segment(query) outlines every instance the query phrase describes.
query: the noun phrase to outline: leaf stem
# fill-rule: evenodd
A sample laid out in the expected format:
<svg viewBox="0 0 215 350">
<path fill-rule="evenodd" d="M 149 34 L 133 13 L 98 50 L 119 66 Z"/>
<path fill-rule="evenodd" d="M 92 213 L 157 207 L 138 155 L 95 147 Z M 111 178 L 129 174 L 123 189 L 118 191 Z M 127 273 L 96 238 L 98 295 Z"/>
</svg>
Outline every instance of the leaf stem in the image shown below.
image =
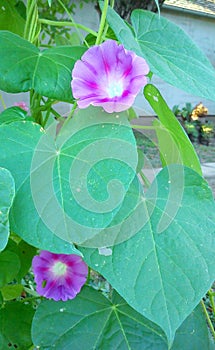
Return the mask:
<svg viewBox="0 0 215 350">
<path fill-rule="evenodd" d="M 146 187 L 149 188 L 151 184 L 147 177 L 145 175 L 142 171 L 142 169 L 139 173 Z"/>
<path fill-rule="evenodd" d="M 46 113 L 46 115 L 44 119 L 42 124 L 44 125 L 42 125 L 44 129 L 45 127 L 45 126 L 48 121 L 51 111 L 51 107 L 49 107 Z"/>
<path fill-rule="evenodd" d="M 81 24 L 76 23 L 69 21 L 54 21 L 46 19 L 39 19 L 39 22 L 42 24 L 51 25 L 49 26 L 63 27 L 65 26 L 76 27 L 85 31 L 95 36 L 97 35 L 97 33 L 91 29 Z"/>
<path fill-rule="evenodd" d="M 110 5 L 113 9 L 114 7 L 114 5 L 115 1 L 114 0 L 110 0 Z"/>
<path fill-rule="evenodd" d="M 92 268 L 88 267 L 88 274 L 86 282 L 86 285 L 89 285 L 90 280 L 91 276 L 91 269 Z"/>
<path fill-rule="evenodd" d="M 104 3 L 104 5 L 101 18 L 100 25 L 96 41 L 95 45 L 99 45 L 102 41 L 102 38 L 105 27 L 107 13 L 109 0 L 105 0 Z"/>
<path fill-rule="evenodd" d="M 201 300 L 201 304 L 203 309 L 204 314 L 205 314 L 208 325 L 211 331 L 212 335 L 215 341 L 215 331 L 212 323 L 209 316 L 203 300 Z"/>
<path fill-rule="evenodd" d="M 149 126 L 137 125 L 131 124 L 131 127 L 137 129 L 151 130 L 155 130 L 162 127 L 158 126 Z"/>
<path fill-rule="evenodd" d="M 215 306 L 214 297 L 214 293 L 212 289 L 211 288 L 208 292 L 208 294 L 209 298 L 213 313 L 215 316 Z"/>
<path fill-rule="evenodd" d="M 64 127 L 68 124 L 71 118 L 72 118 L 75 111 L 77 107 L 77 101 L 75 101 L 71 110 L 69 114 L 64 123 Z"/>
<path fill-rule="evenodd" d="M 7 107 L 1 94 L 0 95 L 0 100 L 4 109 L 8 108 Z"/>
</svg>

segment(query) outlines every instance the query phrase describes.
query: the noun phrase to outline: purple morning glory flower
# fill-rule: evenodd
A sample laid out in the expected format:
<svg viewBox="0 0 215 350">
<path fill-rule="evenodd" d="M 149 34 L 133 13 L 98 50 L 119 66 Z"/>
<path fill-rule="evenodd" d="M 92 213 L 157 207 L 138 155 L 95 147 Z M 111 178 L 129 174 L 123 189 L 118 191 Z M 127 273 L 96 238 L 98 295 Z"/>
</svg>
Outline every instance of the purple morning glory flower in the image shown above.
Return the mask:
<svg viewBox="0 0 215 350">
<path fill-rule="evenodd" d="M 36 289 L 39 294 L 47 298 L 53 299 L 56 301 L 61 300 L 65 301 L 69 299 L 73 299 L 80 291 L 82 287 L 85 283 L 87 278 L 88 270 L 87 266 L 80 256 L 76 255 L 56 254 L 46 251 L 41 251 L 39 256 L 35 256 L 32 262 L 32 266 L 35 277 L 35 281 L 37 285 Z"/>
<path fill-rule="evenodd" d="M 106 112 L 110 113 L 115 112 L 120 112 L 131 107 L 135 99 L 141 88 L 145 86 L 147 82 L 146 76 L 149 72 L 149 68 L 145 60 L 134 53 L 134 52 L 126 50 L 122 45 L 118 45 L 116 41 L 112 40 L 108 40 L 98 46 L 94 46 L 87 50 L 82 57 L 82 59 L 77 61 L 72 72 L 72 83 L 71 83 L 73 95 L 78 101 L 79 108 L 85 108 L 90 105 L 97 106 L 102 106 Z"/>
</svg>

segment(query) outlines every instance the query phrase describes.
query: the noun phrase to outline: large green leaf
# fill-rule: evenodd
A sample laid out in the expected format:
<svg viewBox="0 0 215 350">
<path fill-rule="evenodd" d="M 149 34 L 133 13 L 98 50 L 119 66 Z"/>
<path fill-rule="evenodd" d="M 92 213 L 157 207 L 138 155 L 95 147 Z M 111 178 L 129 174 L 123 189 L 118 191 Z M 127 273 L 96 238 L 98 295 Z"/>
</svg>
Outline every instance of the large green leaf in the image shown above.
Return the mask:
<svg viewBox="0 0 215 350">
<path fill-rule="evenodd" d="M 17 255 L 14 253 L 8 250 L 6 250 L 0 253 L 0 288 L 2 287 L 9 282 L 11 282 L 16 276 L 20 268 L 20 261 Z"/>
<path fill-rule="evenodd" d="M 156 133 L 158 138 L 159 146 L 159 150 L 161 154 L 164 166 L 171 164 L 182 164 L 193 169 L 201 175 L 202 175 L 201 166 L 197 155 L 193 146 L 188 137 L 186 133 L 178 121 L 173 113 L 168 106 L 158 90 L 155 86 L 149 84 L 144 87 L 144 94 L 151 106 L 154 110 L 160 121 L 155 120 L 154 125 L 157 126 Z"/>
<path fill-rule="evenodd" d="M 0 251 L 2 251 L 6 246 L 8 241 L 9 233 L 10 235 L 9 224 L 9 211 L 13 201 L 15 194 L 15 187 L 14 180 L 10 172 L 4 168 L 0 168 Z"/>
<path fill-rule="evenodd" d="M 27 116 L 27 112 L 22 109 L 19 107 L 13 106 L 15 107 L 10 107 L 4 110 L 0 115 L 0 124 L 7 124 L 16 121 L 24 121 Z"/>
<path fill-rule="evenodd" d="M 41 303 L 36 312 L 33 320 L 32 329 L 32 338 L 35 346 L 40 346 L 41 350 L 53 347 L 63 350 L 70 349 L 95 349 L 99 350 L 120 349 L 134 349 L 147 348 L 159 350 L 167 349 L 165 342 L 165 337 L 161 329 L 129 307 L 121 297 L 114 292 L 112 302 L 110 301 L 97 291 L 88 287 L 84 287 L 79 295 L 73 300 L 62 302 L 45 301 Z M 157 343 L 157 348 L 153 347 Z"/>
<path fill-rule="evenodd" d="M 21 296 L 22 291 L 24 290 L 24 286 L 21 284 L 8 284 L 1 288 L 1 292 L 4 299 L 6 301 L 15 299 Z"/>
<path fill-rule="evenodd" d="M 203 97 L 211 100 L 215 100 L 215 71 L 207 58 L 202 52 L 186 34 L 182 29 L 165 18 L 149 11 L 139 10 L 134 10 L 131 15 L 131 20 L 133 31 L 129 27 L 111 7 L 108 8 L 107 20 L 119 41 L 128 49 L 134 51 L 138 55 L 144 57 L 148 63 L 152 72 L 156 74 L 167 82 L 194 95 Z"/>
<path fill-rule="evenodd" d="M 7 31 L 0 31 L 0 54 L 1 58 L 0 63 L 0 89 L 9 93 L 25 92 L 33 89 L 40 94 L 57 100 L 68 101 L 72 102 L 71 81 L 71 74 L 75 61 L 80 58 L 86 49 L 85 47 L 60 46 L 41 51 L 35 46 L 19 36 Z"/>
<path fill-rule="evenodd" d="M 205 315 L 203 312 L 201 304 L 200 306 L 199 304 L 183 323 L 177 331 L 175 339 L 171 350 L 198 350 L 202 349 L 207 350 L 214 350 L 214 341 L 209 331 L 208 326 L 206 322 Z"/>
<path fill-rule="evenodd" d="M 17 250 L 21 265 L 18 273 L 16 277 L 16 278 L 20 283 L 21 281 L 21 280 L 28 272 L 31 266 L 32 260 L 34 256 L 37 252 L 36 248 L 26 243 L 26 242 L 22 240 L 18 243 L 17 248 Z"/>
<path fill-rule="evenodd" d="M 166 339 L 161 329 L 138 313 L 133 309 L 114 291 L 111 301 L 106 298 L 99 292 L 88 287 L 84 287 L 79 295 L 73 300 L 65 302 L 43 301 L 39 306 L 34 317 L 32 327 L 32 337 L 35 346 L 40 346 L 40 350 L 54 347 L 58 349 L 64 350 L 72 348 L 77 350 L 86 349 L 108 350 L 112 349 L 117 350 L 137 350 L 141 349 L 160 350 L 168 350 Z M 207 350 L 212 349 L 208 329 L 199 306 L 187 319 L 178 331 L 173 345 L 172 350 L 195 350 L 202 349 L 198 345 Z"/>
<path fill-rule="evenodd" d="M 91 238 L 90 247 L 107 245 L 107 241 L 99 233 L 110 224 L 113 218 L 120 209 L 127 191 L 136 174 L 137 158 L 136 145 L 132 130 L 129 124 L 125 113 L 117 114 L 108 114 L 98 107 L 81 110 L 61 131 L 56 140 L 56 146 L 53 137 L 42 130 L 39 125 L 28 122 L 18 122 L 0 126 L 0 135 L 2 142 L 2 154 L 0 154 L 0 164 L 6 166 L 14 176 L 16 183 L 16 195 L 10 216 L 12 230 L 19 235 L 30 244 L 45 249 L 53 249 L 51 240 L 58 242 L 56 235 L 67 241 L 82 244 Z M 121 212 L 121 222 L 133 207 L 133 202 L 129 201 Z M 114 242 L 115 236 L 108 235 L 108 241 Z M 56 134 L 56 125 L 52 124 L 54 130 Z"/>
<path fill-rule="evenodd" d="M 23 35 L 25 25 L 25 21 L 21 16 L 17 10 L 15 4 L 16 6 L 16 1 L 12 0 L 0 0 L 0 30 L 7 30 L 17 34 L 21 36 Z"/>
<path fill-rule="evenodd" d="M 0 309 L 0 349 L 4 350 L 9 349 L 19 349 L 26 350 L 30 348 L 32 344 L 31 335 L 31 324 L 33 316 L 35 311 L 31 305 L 13 301 L 14 302 L 7 303 L 4 308 Z"/>
<path fill-rule="evenodd" d="M 1 147 L 0 162 L 1 166 L 5 165 L 12 173 L 15 181 L 16 189 L 16 194 L 10 214 L 10 219 L 11 229 L 30 244 L 39 248 L 52 251 L 57 253 L 74 253 L 78 254 L 78 251 L 73 246 L 73 245 L 61 240 L 52 233 L 47 228 L 39 218 L 31 196 L 30 177 L 31 162 L 35 148 L 40 138 L 44 133 L 44 132 L 39 125 L 28 122 L 17 122 L 6 125 L 1 125 L 0 130 Z M 40 220 L 40 226 L 38 223 Z"/>
<path fill-rule="evenodd" d="M 148 191 L 134 211 L 123 223 L 120 230 L 122 236 L 127 231 L 135 231 L 136 235 L 127 241 L 112 247 L 112 254 L 105 256 L 96 250 L 82 249 L 86 262 L 94 269 L 100 272 L 112 285 L 128 303 L 143 315 L 159 325 L 165 332 L 171 344 L 176 330 L 199 302 L 210 287 L 215 278 L 214 263 L 215 235 L 215 207 L 212 193 L 204 179 L 191 169 L 178 165 L 172 165 L 163 169 L 158 175 Z"/>
</svg>

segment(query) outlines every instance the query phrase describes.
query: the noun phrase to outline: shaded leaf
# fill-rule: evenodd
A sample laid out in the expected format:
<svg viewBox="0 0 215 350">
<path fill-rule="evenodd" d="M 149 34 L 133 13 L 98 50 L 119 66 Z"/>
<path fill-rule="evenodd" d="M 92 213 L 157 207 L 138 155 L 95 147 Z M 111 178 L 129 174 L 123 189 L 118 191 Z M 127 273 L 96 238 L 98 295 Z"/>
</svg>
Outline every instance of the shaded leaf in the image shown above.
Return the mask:
<svg viewBox="0 0 215 350">
<path fill-rule="evenodd" d="M 72 101 L 71 82 L 71 74 L 73 66 L 77 59 L 79 59 L 86 50 L 86 48 L 79 46 L 60 46 L 41 51 L 35 46 L 26 40 L 12 33 L 5 31 L 0 31 L 0 53 L 1 57 L 0 66 L 0 89 L 9 93 L 25 92 L 33 89 L 39 94 L 53 99 L 70 102 Z"/>
<path fill-rule="evenodd" d="M 49 300 L 43 301 L 39 306 L 34 317 L 32 327 L 32 337 L 35 346 L 40 346 L 41 350 L 54 347 L 58 349 L 65 350 L 71 348 L 78 350 L 85 349 L 87 343 L 87 350 L 108 350 L 112 349 L 117 350 L 123 350 L 128 349 L 137 350 L 141 349 L 160 350 L 167 350 L 168 348 L 165 336 L 160 328 L 138 313 L 127 304 L 114 290 L 111 301 L 104 297 L 100 292 L 85 286 L 75 299 L 65 302 L 56 302 Z M 201 349 L 208 350 L 212 350 L 213 345 L 200 306 L 198 306 L 186 320 L 179 329 L 176 334 L 175 340 L 171 350 L 197 350 Z"/>
<path fill-rule="evenodd" d="M 13 284 L 9 285 L 5 285 L 5 286 L 1 288 L 1 292 L 3 297 L 5 301 L 12 300 L 17 298 L 20 297 L 21 294 L 24 288 L 23 285 L 19 284 Z"/>
<path fill-rule="evenodd" d="M 103 247 L 107 242 L 105 237 L 98 234 L 110 224 L 117 212 L 121 211 L 121 221 L 133 209 L 133 202 L 131 201 L 120 211 L 124 196 L 135 176 L 137 163 L 137 154 L 135 141 L 126 113 L 114 114 L 105 113 L 101 108 L 90 108 L 85 110 L 80 110 L 67 126 L 62 129 L 55 142 L 50 129 L 50 135 L 37 125 L 29 122 L 19 122 L 1 126 L 0 131 L 3 148 L 0 158 L 0 164 L 6 166 L 14 175 L 17 191 L 10 217 L 12 230 L 30 244 L 43 249 L 51 250 L 62 247 L 57 239 L 56 235 L 66 241 L 95 246 Z M 114 235 L 108 235 L 107 240 L 112 242 L 116 239 Z M 53 125 L 55 135 L 57 126 Z M 70 250 L 69 245 L 65 242 L 66 247 Z M 54 241 L 59 244 L 53 246 Z M 74 247 L 70 249 L 75 253 Z"/>
<path fill-rule="evenodd" d="M 79 254 L 77 249 L 73 245 L 61 240 L 52 233 L 43 223 L 40 219 L 34 205 L 33 199 L 31 196 L 30 175 L 31 163 L 34 151 L 38 142 L 44 131 L 38 124 L 34 124 L 30 122 L 17 122 L 6 125 L 2 125 L 0 128 L 0 134 L 2 146 L 0 157 L 0 165 L 5 164 L 11 172 L 13 174 L 16 186 L 16 194 L 10 214 L 10 222 L 12 231 L 17 234 L 30 244 L 38 248 L 58 253 L 74 253 Z M 9 134 L 11 138 L 7 138 Z M 40 226 L 38 223 L 40 220 Z"/>
<path fill-rule="evenodd" d="M 197 350 L 201 349 L 208 350 L 214 350 L 214 342 L 208 328 L 205 317 L 203 312 L 200 303 L 188 317 L 176 332 L 176 336 L 171 350 Z"/>
<path fill-rule="evenodd" d="M 215 100 L 215 71 L 209 60 L 181 28 L 176 25 L 165 18 L 149 11 L 139 10 L 134 10 L 131 15 L 132 31 L 129 27 L 111 7 L 108 8 L 107 20 L 110 26 L 113 30 L 118 40 L 128 49 L 134 51 L 138 55 L 146 59 L 152 72 L 156 74 L 165 81 L 173 85 L 194 95 L 203 97 L 211 100 Z M 201 80 L 199 77 L 205 77 Z"/>
<path fill-rule="evenodd" d="M 18 107 L 10 107 L 6 109 L 0 114 L 0 124 L 8 124 L 12 122 L 18 121 L 22 121 L 26 119 L 27 116 L 27 112 L 22 109 Z"/>
<path fill-rule="evenodd" d="M 145 156 L 142 149 L 138 147 L 137 149 L 138 155 L 138 161 L 137 168 L 136 170 L 137 174 L 141 171 L 144 165 Z"/>
<path fill-rule="evenodd" d="M 20 266 L 20 262 L 18 256 L 14 253 L 7 250 L 4 251 L 0 253 L 0 288 L 2 287 L 9 282 L 11 282 L 16 276 L 19 270 Z"/>
<path fill-rule="evenodd" d="M 35 312 L 31 305 L 13 301 L 14 302 L 6 303 L 5 307 L 0 310 L 0 348 L 5 350 L 13 348 L 25 350 L 29 349 L 32 344 L 31 335 L 31 325 L 33 316 Z"/>
<path fill-rule="evenodd" d="M 29 270 L 31 266 L 32 260 L 37 251 L 38 250 L 34 247 L 26 243 L 25 241 L 21 240 L 18 245 L 18 254 L 20 261 L 21 264 L 20 269 L 16 277 L 17 280 L 20 281 L 26 275 Z"/>
<path fill-rule="evenodd" d="M 165 168 L 159 173 L 148 191 L 139 204 L 121 226 L 120 231 L 122 235 L 127 231 L 133 231 L 137 234 L 125 242 L 112 247 L 112 256 L 101 256 L 97 250 L 81 249 L 88 265 L 102 274 L 130 305 L 143 315 L 160 326 L 165 332 L 171 344 L 173 340 L 177 329 L 203 297 L 215 279 L 213 260 L 215 245 L 215 207 L 212 194 L 205 180 L 192 170 L 178 165 L 172 165 Z"/>
<path fill-rule="evenodd" d="M 202 176 L 201 166 L 197 155 L 193 146 L 186 133 L 178 121 L 173 113 L 168 106 L 158 90 L 155 86 L 149 84 L 144 87 L 144 95 L 159 118 L 160 122 L 156 120 L 154 121 L 154 125 L 157 126 L 155 130 L 158 138 L 159 146 L 159 150 L 162 156 L 163 166 L 171 164 L 183 164 L 183 165 L 191 168 L 197 172 Z"/>
<path fill-rule="evenodd" d="M 126 303 L 121 297 L 114 292 L 112 303 L 100 293 L 89 287 L 84 287 L 79 295 L 73 300 L 62 302 L 45 301 L 41 303 L 36 312 L 32 326 L 32 336 L 34 345 L 39 346 L 43 349 L 54 347 L 62 350 L 72 348 L 77 350 L 86 349 L 86 343 L 88 349 L 106 350 L 113 349 L 134 349 L 147 348 L 159 350 L 166 349 L 165 337 L 161 330 L 130 307 Z"/>
<path fill-rule="evenodd" d="M 1 251 L 6 247 L 8 240 L 10 232 L 9 225 L 9 213 L 15 194 L 15 187 L 14 180 L 10 172 L 4 168 L 0 168 L 0 251 Z"/>
<path fill-rule="evenodd" d="M 0 30 L 7 30 L 14 33 L 19 35 L 22 36 L 24 32 L 25 22 L 25 21 L 22 16 L 21 16 L 17 10 L 16 6 L 16 2 L 12 0 L 0 0 Z"/>
</svg>

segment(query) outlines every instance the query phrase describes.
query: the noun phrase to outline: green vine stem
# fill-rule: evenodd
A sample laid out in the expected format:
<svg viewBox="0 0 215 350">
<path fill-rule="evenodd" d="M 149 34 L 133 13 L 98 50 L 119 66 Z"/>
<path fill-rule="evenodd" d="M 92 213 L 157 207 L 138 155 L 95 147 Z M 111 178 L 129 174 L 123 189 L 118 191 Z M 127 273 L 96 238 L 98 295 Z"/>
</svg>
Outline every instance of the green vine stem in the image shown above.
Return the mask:
<svg viewBox="0 0 215 350">
<path fill-rule="evenodd" d="M 68 21 L 55 21 L 44 19 L 39 19 L 39 22 L 42 24 L 50 25 L 51 26 L 62 27 L 66 26 L 78 28 L 83 30 L 95 36 L 97 35 L 97 33 L 91 29 L 83 25 L 76 23 Z"/>
<path fill-rule="evenodd" d="M 69 114 L 64 123 L 64 126 L 66 126 L 69 122 L 71 118 L 72 118 L 75 111 L 77 107 L 77 101 L 75 101 Z"/>
<path fill-rule="evenodd" d="M 106 20 L 106 24 L 103 32 L 102 38 L 104 38 L 105 40 L 108 31 L 109 25 L 107 21 Z M 110 7 L 113 8 L 114 8 L 114 0 L 110 0 Z"/>
<path fill-rule="evenodd" d="M 100 25 L 99 29 L 98 34 L 95 45 L 99 45 L 102 41 L 102 38 L 105 27 L 106 22 L 106 18 L 107 14 L 108 6 L 109 1 L 107 0 L 105 0 L 104 3 L 102 14 L 101 18 Z"/>
<path fill-rule="evenodd" d="M 42 114 L 40 102 L 41 102 L 41 95 L 40 95 L 33 90 L 30 93 L 30 105 L 31 115 L 38 124 L 42 124 Z"/>
<path fill-rule="evenodd" d="M 142 171 L 142 169 L 139 173 L 141 177 L 141 178 L 143 181 L 147 189 L 148 188 L 149 188 L 151 184 L 147 177 L 145 175 Z"/>
<path fill-rule="evenodd" d="M 147 126 L 137 125 L 131 124 L 131 127 L 135 129 L 139 129 L 150 130 L 155 130 L 159 128 L 163 128 L 160 126 Z"/>
<path fill-rule="evenodd" d="M 213 325 L 209 316 L 207 310 L 203 301 L 202 299 L 201 302 L 201 303 L 203 310 L 204 313 L 209 327 L 211 332 L 214 339 L 215 341 L 215 331 Z"/>
<path fill-rule="evenodd" d="M 41 27 L 40 22 L 39 24 L 38 12 L 37 1 L 35 0 L 28 0 L 27 4 L 26 15 L 26 22 L 24 32 L 24 38 L 30 42 L 34 44 L 38 44 L 38 38 L 40 33 Z"/>
<path fill-rule="evenodd" d="M 74 21 L 72 15 L 71 17 L 71 13 L 68 10 L 64 4 L 61 0 L 58 0 L 59 3 L 68 15 L 71 20 L 72 24 L 73 23 L 77 33 L 78 33 L 79 36 L 83 38 L 83 41 L 88 48 L 89 46 L 87 42 L 83 36 L 78 29 L 80 29 L 77 26 L 76 22 Z"/>
<path fill-rule="evenodd" d="M 4 109 L 8 108 L 7 107 L 1 94 L 0 95 L 0 100 Z"/>
<path fill-rule="evenodd" d="M 210 302 L 214 316 L 215 316 L 215 303 L 214 298 L 215 294 L 211 288 L 208 292 L 208 294 Z"/>
</svg>

